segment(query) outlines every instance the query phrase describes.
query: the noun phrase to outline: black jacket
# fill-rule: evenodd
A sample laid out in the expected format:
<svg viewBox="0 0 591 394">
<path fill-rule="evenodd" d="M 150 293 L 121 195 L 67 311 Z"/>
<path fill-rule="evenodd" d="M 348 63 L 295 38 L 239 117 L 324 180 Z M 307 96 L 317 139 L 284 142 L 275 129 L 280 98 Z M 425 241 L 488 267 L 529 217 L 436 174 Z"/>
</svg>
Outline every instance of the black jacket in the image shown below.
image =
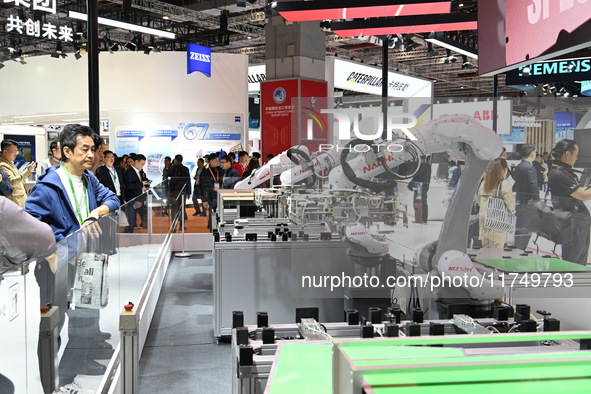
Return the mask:
<svg viewBox="0 0 591 394">
<path fill-rule="evenodd" d="M 519 204 L 525 204 L 531 201 L 539 201 L 539 191 L 536 171 L 532 164 L 526 160 L 522 160 L 515 168 L 512 174 L 514 180 L 513 191 L 516 192 L 516 202 Z"/>
<path fill-rule="evenodd" d="M 100 183 L 102 184 L 114 193 L 116 193 L 116 190 L 113 179 L 109 170 L 105 165 L 104 165 L 97 168 L 95 174 Z M 124 202 L 125 200 L 125 189 L 123 171 L 117 166 L 115 166 L 116 175 L 119 181 L 121 192 L 121 197 Z"/>
<path fill-rule="evenodd" d="M 133 167 L 131 166 L 125 170 L 123 176 L 125 187 L 125 194 L 126 200 L 124 201 L 129 201 L 141 195 L 143 191 L 143 184 L 141 180 Z"/>
</svg>

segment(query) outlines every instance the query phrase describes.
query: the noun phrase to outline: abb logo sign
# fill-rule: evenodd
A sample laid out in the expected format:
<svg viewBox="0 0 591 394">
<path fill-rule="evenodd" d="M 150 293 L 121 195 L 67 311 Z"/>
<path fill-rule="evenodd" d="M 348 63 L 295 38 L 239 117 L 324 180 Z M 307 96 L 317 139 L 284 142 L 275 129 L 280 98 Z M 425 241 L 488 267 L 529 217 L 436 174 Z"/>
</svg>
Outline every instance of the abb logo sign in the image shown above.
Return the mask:
<svg viewBox="0 0 591 394">
<path fill-rule="evenodd" d="M 484 110 L 482 111 L 475 111 L 473 117 L 475 119 L 482 121 L 492 120 L 493 118 L 493 111 Z M 497 112 L 496 117 L 499 120 L 499 116 Z"/>
</svg>

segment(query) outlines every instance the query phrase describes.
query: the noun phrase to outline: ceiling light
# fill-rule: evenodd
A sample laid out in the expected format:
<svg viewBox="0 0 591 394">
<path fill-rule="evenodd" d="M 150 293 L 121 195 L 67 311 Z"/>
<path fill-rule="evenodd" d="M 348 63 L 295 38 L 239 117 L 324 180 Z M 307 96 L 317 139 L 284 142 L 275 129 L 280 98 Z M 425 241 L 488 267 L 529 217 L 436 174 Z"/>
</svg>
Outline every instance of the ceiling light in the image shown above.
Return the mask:
<svg viewBox="0 0 591 394">
<path fill-rule="evenodd" d="M 144 33 L 163 37 L 173 39 L 176 37 L 176 34 L 169 32 L 161 30 L 150 28 L 143 26 L 131 24 L 104 18 L 98 16 L 98 23 L 104 25 Z M 88 16 L 85 14 L 73 11 L 69 11 L 69 17 L 75 19 L 86 21 Z"/>
<path fill-rule="evenodd" d="M 478 55 L 473 48 L 468 47 L 458 43 L 446 38 L 437 36 L 434 33 L 433 36 L 426 39 L 425 41 L 438 45 L 447 49 L 450 49 L 460 54 L 466 55 L 466 56 L 474 59 L 478 59 Z"/>
<path fill-rule="evenodd" d="M 48 114 L 40 114 L 32 115 L 18 116 L 14 116 L 12 117 L 16 119 L 29 118 L 44 117 L 57 116 L 72 115 L 76 115 L 79 113 L 56 113 L 50 114 L 52 113 Z"/>
</svg>

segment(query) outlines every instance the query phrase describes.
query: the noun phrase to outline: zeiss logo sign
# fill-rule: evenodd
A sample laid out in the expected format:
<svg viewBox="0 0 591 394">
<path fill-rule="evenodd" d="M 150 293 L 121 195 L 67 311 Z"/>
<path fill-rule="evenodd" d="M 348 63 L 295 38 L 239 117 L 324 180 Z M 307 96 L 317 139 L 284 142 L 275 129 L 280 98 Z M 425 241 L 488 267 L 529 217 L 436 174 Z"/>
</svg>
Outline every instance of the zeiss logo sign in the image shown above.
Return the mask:
<svg viewBox="0 0 591 394">
<path fill-rule="evenodd" d="M 208 77 L 211 77 L 211 48 L 194 44 L 189 43 L 187 46 L 187 74 L 190 74 L 196 71 L 198 71 L 202 73 Z"/>
</svg>

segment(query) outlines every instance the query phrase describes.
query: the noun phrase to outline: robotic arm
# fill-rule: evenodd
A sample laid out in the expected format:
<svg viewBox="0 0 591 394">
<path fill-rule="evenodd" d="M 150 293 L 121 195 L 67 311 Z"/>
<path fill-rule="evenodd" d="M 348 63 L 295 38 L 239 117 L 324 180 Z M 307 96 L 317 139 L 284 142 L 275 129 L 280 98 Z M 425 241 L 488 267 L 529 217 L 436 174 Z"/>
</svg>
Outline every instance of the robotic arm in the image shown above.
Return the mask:
<svg viewBox="0 0 591 394">
<path fill-rule="evenodd" d="M 463 173 L 445 218 L 437 244 L 431 244 L 416 251 L 416 261 L 426 272 L 430 272 L 434 275 L 459 276 L 465 277 L 468 284 L 478 284 L 461 288 L 446 289 L 447 294 L 443 297 L 471 299 L 493 299 L 502 297 L 503 290 L 499 283 L 492 283 L 478 271 L 466 253 L 466 240 L 468 232 L 470 211 L 465 207 L 471 206 L 480 179 L 490 160 L 498 157 L 502 150 L 502 142 L 498 135 L 467 115 L 447 115 L 431 122 L 422 124 L 412 129 L 412 133 L 417 137 L 417 141 L 412 142 L 404 140 L 393 149 L 388 149 L 388 140 L 379 144 L 383 152 L 376 149 L 346 161 L 358 179 L 367 181 L 413 158 L 418 154 L 423 155 L 446 151 L 455 157 L 466 159 L 467 168 Z M 329 176 L 331 188 L 350 189 L 356 184 L 347 173 L 347 169 L 341 165 L 333 170 Z"/>
<path fill-rule="evenodd" d="M 256 170 L 251 175 L 236 183 L 233 189 L 253 189 L 271 179 L 282 172 L 282 165 L 287 165 L 292 164 L 290 151 L 295 149 L 308 155 L 309 151 L 308 148 L 302 145 L 298 145 L 288 149 L 272 159 L 264 165 Z"/>
</svg>

